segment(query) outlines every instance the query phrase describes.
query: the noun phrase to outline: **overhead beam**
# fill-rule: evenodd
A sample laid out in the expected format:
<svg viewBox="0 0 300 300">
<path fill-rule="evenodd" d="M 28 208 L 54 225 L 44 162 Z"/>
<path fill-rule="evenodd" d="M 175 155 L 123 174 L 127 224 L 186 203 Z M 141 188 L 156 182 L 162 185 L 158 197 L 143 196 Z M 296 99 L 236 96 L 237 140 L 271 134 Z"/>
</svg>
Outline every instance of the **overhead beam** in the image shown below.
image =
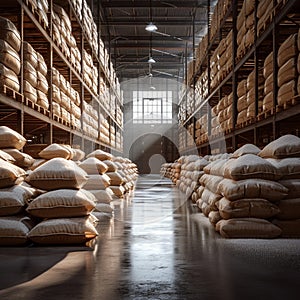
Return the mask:
<svg viewBox="0 0 300 300">
<path fill-rule="evenodd" d="M 114 18 L 108 18 L 108 23 L 106 24 L 101 25 L 104 26 L 145 26 L 147 25 L 147 21 L 145 21 L 145 16 L 143 20 L 136 20 L 132 17 L 131 19 L 127 17 L 123 19 L 118 18 L 120 17 L 116 17 Z M 155 19 L 154 21 L 157 26 L 169 26 L 167 27 L 174 26 L 178 27 L 183 26 L 192 26 L 193 22 L 192 18 L 186 19 L 175 19 L 175 18 L 171 20 L 169 19 Z M 206 26 L 208 22 L 199 20 L 195 22 L 195 26 L 199 25 L 202 26 Z"/>
<path fill-rule="evenodd" d="M 207 0 L 203 0 L 202 2 L 193 0 L 194 1 L 183 0 L 185 1 L 174 1 L 170 0 L 166 1 L 157 1 L 153 0 L 152 3 L 152 7 L 155 8 L 166 8 L 170 9 L 175 8 L 173 9 L 188 8 L 193 8 L 197 7 L 202 8 L 207 8 Z M 101 5 L 106 8 L 149 8 L 149 0 L 129 1 L 113 1 L 109 0 L 105 1 L 102 0 Z"/>
</svg>

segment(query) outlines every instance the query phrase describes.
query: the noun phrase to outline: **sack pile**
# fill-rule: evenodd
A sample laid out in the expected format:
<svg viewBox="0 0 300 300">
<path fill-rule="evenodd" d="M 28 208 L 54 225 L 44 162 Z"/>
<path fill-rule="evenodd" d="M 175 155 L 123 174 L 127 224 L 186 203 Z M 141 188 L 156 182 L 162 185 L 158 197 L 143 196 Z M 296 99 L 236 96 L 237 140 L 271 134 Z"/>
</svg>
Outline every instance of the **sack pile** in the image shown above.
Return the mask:
<svg viewBox="0 0 300 300">
<path fill-rule="evenodd" d="M 20 59 L 21 40 L 19 32 L 12 21 L 3 17 L 0 17 L 0 25 L 1 29 L 0 34 L 0 86 L 2 90 L 4 85 L 5 85 L 14 90 L 19 92 L 20 88 L 20 83 L 18 77 L 21 68 Z"/>
<path fill-rule="evenodd" d="M 299 237 L 300 211 L 299 193 L 300 189 L 300 138 L 293 135 L 285 135 L 270 143 L 261 150 L 253 144 L 246 144 L 230 155 L 217 155 L 204 157 L 210 162 L 203 169 L 204 173 L 199 180 L 201 186 L 192 192 L 192 200 L 196 200 L 196 193 L 199 197 L 196 201 L 197 205 L 222 236 L 228 238 L 262 238 L 289 237 Z M 189 166 L 183 162 L 179 184 L 179 189 L 189 193 L 196 184 L 189 175 Z"/>
<path fill-rule="evenodd" d="M 278 105 L 282 105 L 294 97 L 298 94 L 297 89 L 298 74 L 299 68 L 297 70 L 297 64 L 299 51 L 298 46 L 298 32 L 289 36 L 281 45 L 278 50 L 277 62 L 278 66 L 278 78 L 277 78 L 279 90 L 278 91 Z"/>
<path fill-rule="evenodd" d="M 48 90 L 49 86 L 46 78 L 48 69 L 43 56 L 33 48 L 31 44 L 27 42 L 23 42 L 24 66 L 24 71 L 23 88 L 23 92 L 24 96 L 32 102 L 39 105 L 47 110 L 49 107 L 48 95 Z"/>
<path fill-rule="evenodd" d="M 288 192 L 287 196 L 282 199 L 278 202 L 280 213 L 276 215 L 276 219 L 273 220 L 273 224 L 281 228 L 283 237 L 300 237 L 300 193 L 300 138 L 292 135 L 285 135 L 267 145 L 259 154 L 262 157 L 274 165 L 280 175 L 280 179 L 278 182 L 287 188 Z"/>
<path fill-rule="evenodd" d="M 171 179 L 174 184 L 176 185 L 178 180 L 180 179 L 181 167 L 181 163 L 177 162 L 171 163 L 164 163 L 161 167 L 160 173 L 161 177 L 165 177 Z"/>
</svg>

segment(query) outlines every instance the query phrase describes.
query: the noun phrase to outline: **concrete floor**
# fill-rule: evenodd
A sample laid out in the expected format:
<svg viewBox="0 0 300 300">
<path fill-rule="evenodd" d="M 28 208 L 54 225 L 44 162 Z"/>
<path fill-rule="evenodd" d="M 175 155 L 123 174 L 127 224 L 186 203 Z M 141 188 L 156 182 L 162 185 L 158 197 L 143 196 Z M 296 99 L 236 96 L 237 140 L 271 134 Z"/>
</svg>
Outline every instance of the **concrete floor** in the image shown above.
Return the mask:
<svg viewBox="0 0 300 300">
<path fill-rule="evenodd" d="M 93 248 L 79 247 L 28 247 L 16 248 L 0 247 L 0 300 L 18 299 L 35 300 L 62 299 L 66 300 L 95 299 L 99 300 L 132 299 L 136 300 L 153 299 L 179 300 L 188 299 L 198 300 L 213 299 L 273 299 L 299 299 L 300 261 L 300 240 L 292 239 L 261 240 L 251 239 L 222 239 L 214 230 L 206 218 L 201 215 L 168 180 L 153 175 L 140 177 L 134 195 L 127 199 L 115 202 L 115 213 L 114 218 L 101 220 L 97 228 L 100 234 Z"/>
</svg>

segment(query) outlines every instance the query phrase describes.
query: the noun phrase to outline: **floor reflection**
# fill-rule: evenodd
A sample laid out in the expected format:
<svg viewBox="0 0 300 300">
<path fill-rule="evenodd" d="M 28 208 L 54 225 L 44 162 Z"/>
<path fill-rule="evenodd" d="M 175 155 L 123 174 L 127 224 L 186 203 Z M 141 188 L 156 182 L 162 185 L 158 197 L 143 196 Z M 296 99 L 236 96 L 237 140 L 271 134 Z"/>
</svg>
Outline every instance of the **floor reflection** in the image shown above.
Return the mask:
<svg viewBox="0 0 300 300">
<path fill-rule="evenodd" d="M 167 180 L 152 175 L 148 177 L 140 177 L 137 188 L 132 195 L 121 200 L 114 201 L 115 213 L 112 219 L 102 219 L 98 225 L 99 236 L 93 249 L 67 247 L 0 248 L 0 298 L 7 300 L 21 299 L 26 300 L 44 299 L 107 300 L 173 300 L 264 299 L 272 294 L 272 299 L 298 299 L 298 283 L 300 276 L 300 240 L 264 240 L 222 239 L 214 230 L 205 217 Z"/>
</svg>

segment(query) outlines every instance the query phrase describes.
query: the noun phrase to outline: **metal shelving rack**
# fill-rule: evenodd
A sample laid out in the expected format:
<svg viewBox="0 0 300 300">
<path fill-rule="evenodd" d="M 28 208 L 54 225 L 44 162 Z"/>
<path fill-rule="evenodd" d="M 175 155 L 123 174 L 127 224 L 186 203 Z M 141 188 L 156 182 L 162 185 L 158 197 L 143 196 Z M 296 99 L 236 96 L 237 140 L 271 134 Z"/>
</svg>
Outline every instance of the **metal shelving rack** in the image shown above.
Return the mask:
<svg viewBox="0 0 300 300">
<path fill-rule="evenodd" d="M 282 134 L 293 131 L 293 133 L 299 135 L 300 126 L 299 119 L 300 110 L 299 97 L 295 100 L 293 104 L 283 109 L 277 106 L 277 98 L 278 86 L 274 83 L 274 105 L 272 109 L 263 114 L 259 114 L 257 107 L 258 97 L 258 65 L 266 56 L 266 50 L 270 52 L 273 51 L 274 73 L 274 82 L 277 82 L 277 51 L 280 44 L 279 39 L 282 28 L 281 24 L 287 19 L 288 14 L 292 12 L 291 18 L 295 17 L 297 18 L 290 31 L 293 32 L 298 32 L 299 26 L 300 8 L 297 0 L 274 1 L 275 8 L 271 20 L 259 35 L 257 31 L 257 17 L 255 17 L 255 24 L 254 42 L 242 57 L 238 58 L 236 56 L 237 47 L 236 43 L 237 33 L 236 22 L 238 14 L 243 4 L 242 0 L 232 0 L 229 7 L 222 20 L 216 34 L 210 38 L 211 23 L 209 18 L 207 19 L 208 33 L 208 44 L 205 53 L 202 58 L 191 78 L 186 79 L 189 87 L 193 88 L 203 70 L 203 66 L 209 67 L 210 61 L 210 56 L 215 48 L 222 34 L 221 32 L 224 26 L 227 28 L 230 22 L 233 36 L 232 41 L 233 58 L 232 61 L 232 69 L 222 81 L 218 85 L 215 89 L 210 90 L 210 80 L 208 83 L 209 95 L 203 100 L 199 106 L 194 109 L 193 113 L 186 117 L 182 125 L 186 130 L 190 124 L 195 123 L 195 119 L 200 115 L 203 109 L 210 114 L 211 108 L 218 103 L 221 97 L 223 88 L 231 85 L 233 96 L 233 125 L 231 129 L 218 136 L 211 136 L 210 125 L 208 128 L 208 140 L 196 145 L 199 154 L 210 154 L 211 148 L 220 143 L 225 141 L 227 152 L 231 152 L 240 146 L 245 143 L 254 143 L 261 147 Z M 237 87 L 240 78 L 245 78 L 249 73 L 247 68 L 247 64 L 252 66 L 255 71 L 256 117 L 238 126 L 236 125 L 237 113 Z M 191 153 L 193 149 L 185 146 L 180 150 L 182 154 L 187 154 Z M 180 105 L 185 105 L 186 97 L 180 101 Z M 255 5 L 255 16 L 258 3 L 256 0 Z M 270 49 L 265 49 L 267 43 Z M 209 125 L 212 117 L 209 115 Z M 208 8 L 211 1 L 208 0 Z M 290 127 L 292 123 L 294 127 Z"/>
<path fill-rule="evenodd" d="M 109 87 L 109 91 L 114 94 L 113 98 L 115 102 L 113 108 L 118 106 L 122 109 L 121 91 L 116 89 L 115 84 L 110 77 L 105 66 L 100 59 L 100 46 L 96 54 L 83 25 L 77 15 L 75 9 L 70 0 L 57 1 L 53 0 L 48 0 L 49 6 L 48 20 L 50 26 L 46 26 L 39 17 L 34 6 L 29 0 L 15 0 L 0 4 L 0 15 L 13 20 L 21 35 L 21 40 L 32 42 L 33 46 L 39 45 L 37 50 L 41 50 L 47 64 L 48 70 L 47 78 L 49 87 L 48 97 L 50 106 L 48 111 L 29 101 L 22 95 L 23 87 L 23 72 L 19 75 L 20 83 L 20 93 L 4 88 L 0 95 L 0 108 L 1 116 L 0 121 L 2 125 L 10 125 L 26 136 L 38 136 L 39 143 L 48 143 L 57 142 L 73 144 L 73 139 L 83 149 L 89 144 L 87 148 L 99 148 L 109 152 L 122 153 L 122 146 L 117 148 L 116 141 L 112 144 L 104 143 L 101 139 L 101 134 L 99 129 L 98 138 L 87 135 L 81 128 L 76 127 L 69 123 L 61 119 L 56 118 L 52 113 L 51 105 L 52 101 L 52 67 L 58 65 L 63 75 L 68 78 L 71 84 L 79 93 L 81 100 L 81 112 L 83 112 L 82 101 L 93 102 L 99 115 L 99 127 L 100 125 L 100 115 L 104 115 L 111 126 L 122 135 L 123 130 L 123 126 L 118 122 L 116 108 L 112 111 L 105 107 L 101 99 L 100 84 L 99 84 L 97 93 L 93 92 L 86 84 L 83 77 L 83 72 L 79 73 L 70 62 L 61 49 L 52 38 L 52 7 L 54 2 L 63 7 L 64 7 L 72 23 L 72 30 L 82 57 L 83 49 L 87 50 L 93 58 L 94 65 L 98 68 L 99 82 L 101 77 Z M 98 35 L 100 39 L 101 29 L 98 25 Z M 22 48 L 20 53 L 21 61 L 21 65 L 23 65 L 22 54 Z M 100 7 L 97 7 L 95 13 L 100 13 Z"/>
</svg>

